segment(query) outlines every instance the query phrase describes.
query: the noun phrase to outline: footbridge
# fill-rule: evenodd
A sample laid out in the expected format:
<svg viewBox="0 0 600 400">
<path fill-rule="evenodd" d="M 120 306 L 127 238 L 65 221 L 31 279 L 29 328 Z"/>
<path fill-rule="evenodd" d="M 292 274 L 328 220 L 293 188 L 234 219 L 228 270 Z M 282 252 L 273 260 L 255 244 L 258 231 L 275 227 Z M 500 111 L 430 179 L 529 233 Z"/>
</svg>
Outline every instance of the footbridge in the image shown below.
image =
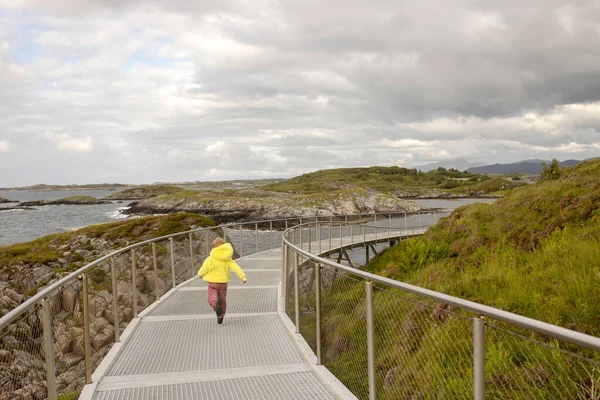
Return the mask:
<svg viewBox="0 0 600 400">
<path fill-rule="evenodd" d="M 131 245 L 98 259 L 42 291 L 0 319 L 0 399 L 253 399 L 552 398 L 598 398 L 600 339 L 493 308 L 364 272 L 361 266 L 385 248 L 426 232 L 444 213 L 415 213 L 411 214 L 376 214 L 263 221 L 191 230 Z M 246 271 L 248 283 L 244 286 L 234 276 L 228 290 L 225 322 L 218 326 L 214 312 L 207 302 L 207 285 L 195 276 L 215 237 L 223 237 L 235 247 L 238 264 Z"/>
</svg>

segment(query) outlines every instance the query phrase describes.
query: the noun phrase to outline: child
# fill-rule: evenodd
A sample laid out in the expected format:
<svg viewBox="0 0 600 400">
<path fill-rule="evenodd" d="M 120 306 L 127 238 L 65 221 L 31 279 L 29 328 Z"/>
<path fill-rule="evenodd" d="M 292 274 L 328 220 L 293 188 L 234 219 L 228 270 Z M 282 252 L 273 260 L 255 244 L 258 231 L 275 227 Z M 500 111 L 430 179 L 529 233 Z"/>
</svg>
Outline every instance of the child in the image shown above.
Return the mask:
<svg viewBox="0 0 600 400">
<path fill-rule="evenodd" d="M 226 304 L 227 284 L 230 280 L 230 270 L 233 270 L 246 285 L 246 275 L 236 262 L 232 260 L 233 249 L 230 243 L 226 243 L 222 238 L 216 238 L 212 243 L 212 249 L 209 256 L 204 262 L 197 275 L 208 283 L 208 302 L 215 311 L 218 319 L 216 323 L 222 324 L 226 309 Z"/>
</svg>

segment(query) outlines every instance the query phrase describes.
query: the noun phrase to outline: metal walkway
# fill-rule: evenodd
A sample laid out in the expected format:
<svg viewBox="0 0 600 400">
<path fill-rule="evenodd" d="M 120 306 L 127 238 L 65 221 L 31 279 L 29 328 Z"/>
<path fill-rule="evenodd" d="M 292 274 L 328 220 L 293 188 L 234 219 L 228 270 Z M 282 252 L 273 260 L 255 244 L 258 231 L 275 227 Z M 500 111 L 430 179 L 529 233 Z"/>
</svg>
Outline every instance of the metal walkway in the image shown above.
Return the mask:
<svg viewBox="0 0 600 400">
<path fill-rule="evenodd" d="M 80 398 L 97 400 L 136 399 L 271 399 L 355 399 L 353 395 L 322 366 L 317 366 L 314 357 L 301 337 L 292 333 L 293 328 L 287 316 L 278 310 L 278 288 L 281 278 L 281 250 L 277 249 L 236 260 L 247 274 L 248 285 L 243 285 L 234 275 L 228 289 L 227 312 L 223 325 L 217 325 L 215 313 L 207 302 L 207 284 L 196 278 L 176 288 L 132 322 L 122 336 L 122 342 L 116 344 L 94 374 L 94 384 L 87 386 Z"/>
</svg>

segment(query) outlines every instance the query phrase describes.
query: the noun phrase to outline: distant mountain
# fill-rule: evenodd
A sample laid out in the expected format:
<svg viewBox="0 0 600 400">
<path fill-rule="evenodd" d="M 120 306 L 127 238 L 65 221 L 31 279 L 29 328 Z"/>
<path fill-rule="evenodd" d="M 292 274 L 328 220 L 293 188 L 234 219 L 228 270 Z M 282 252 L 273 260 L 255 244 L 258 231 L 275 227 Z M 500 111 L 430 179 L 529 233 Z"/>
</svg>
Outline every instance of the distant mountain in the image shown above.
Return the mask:
<svg viewBox="0 0 600 400">
<path fill-rule="evenodd" d="M 453 160 L 449 160 L 438 162 L 434 162 L 412 167 L 418 170 L 425 172 L 436 169 L 439 167 L 444 167 L 442 168 L 448 169 L 452 168 L 460 171 L 464 171 L 470 168 L 478 167 L 484 165 L 481 163 L 472 163 L 464 159 L 455 159 Z"/>
<path fill-rule="evenodd" d="M 477 174 L 523 174 L 536 175 L 540 174 L 543 168 L 543 162 L 550 163 L 550 160 L 526 160 L 507 164 L 501 164 L 497 163 L 493 165 L 488 165 L 476 167 L 468 168 L 466 172 Z M 574 166 L 584 161 L 570 159 L 560 162 L 561 168 Z"/>
</svg>

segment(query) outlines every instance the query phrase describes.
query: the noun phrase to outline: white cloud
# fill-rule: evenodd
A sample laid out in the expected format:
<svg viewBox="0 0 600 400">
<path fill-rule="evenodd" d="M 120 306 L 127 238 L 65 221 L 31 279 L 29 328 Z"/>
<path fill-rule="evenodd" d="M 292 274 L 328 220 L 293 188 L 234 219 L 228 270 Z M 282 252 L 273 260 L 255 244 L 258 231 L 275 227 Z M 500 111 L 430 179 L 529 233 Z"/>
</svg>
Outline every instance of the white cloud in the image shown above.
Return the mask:
<svg viewBox="0 0 600 400">
<path fill-rule="evenodd" d="M 225 153 L 227 149 L 227 147 L 224 141 L 217 141 L 216 143 L 212 144 L 206 146 L 206 150 L 208 153 L 212 153 L 217 155 Z"/>
<path fill-rule="evenodd" d="M 73 138 L 68 135 L 64 133 L 55 133 L 50 131 L 44 132 L 44 137 L 45 137 L 53 142 L 59 150 L 67 151 L 80 152 L 88 152 L 93 150 L 93 142 L 92 138 L 88 136 L 84 138 Z"/>
<path fill-rule="evenodd" d="M 6 152 L 10 151 L 11 146 L 10 142 L 9 142 L 5 140 L 0 140 L 0 152 Z"/>
</svg>

